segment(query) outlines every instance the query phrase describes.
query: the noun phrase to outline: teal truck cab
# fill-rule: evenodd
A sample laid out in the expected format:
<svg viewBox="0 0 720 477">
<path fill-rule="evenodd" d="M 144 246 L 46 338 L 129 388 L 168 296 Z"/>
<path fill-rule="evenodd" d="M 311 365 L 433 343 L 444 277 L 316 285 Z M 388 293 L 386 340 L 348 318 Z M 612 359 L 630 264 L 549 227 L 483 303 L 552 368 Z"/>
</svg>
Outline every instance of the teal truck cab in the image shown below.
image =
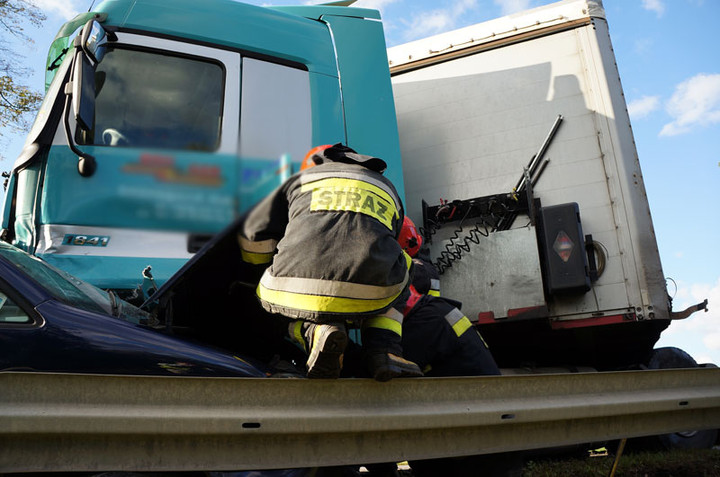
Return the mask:
<svg viewBox="0 0 720 477">
<path fill-rule="evenodd" d="M 315 145 L 342 142 L 357 150 L 384 158 L 389 164 L 387 175 L 403 194 L 397 127 L 382 25 L 377 11 L 332 5 L 263 8 L 226 0 L 189 1 L 107 0 L 64 26 L 51 46 L 48 61 L 46 96 L 21 154 L 13 166 L 2 218 L 3 239 L 103 289 L 132 290 L 141 282 L 143 269 L 150 265 L 155 280 L 162 283 L 187 261 L 202 244 L 297 170 L 306 152 Z"/>
</svg>

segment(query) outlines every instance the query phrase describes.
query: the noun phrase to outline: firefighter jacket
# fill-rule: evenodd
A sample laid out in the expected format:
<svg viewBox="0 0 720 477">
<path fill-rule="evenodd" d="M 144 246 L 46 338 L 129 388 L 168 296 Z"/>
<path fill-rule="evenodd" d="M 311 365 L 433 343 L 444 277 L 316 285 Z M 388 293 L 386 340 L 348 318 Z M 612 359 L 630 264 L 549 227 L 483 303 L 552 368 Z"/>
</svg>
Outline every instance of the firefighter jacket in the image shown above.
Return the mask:
<svg viewBox="0 0 720 477">
<path fill-rule="evenodd" d="M 358 163 L 326 161 L 294 175 L 250 211 L 241 226 L 239 240 L 244 261 L 257 264 L 270 263 L 259 282 L 257 293 L 264 308 L 273 313 L 280 313 L 291 318 L 322 322 L 334 319 L 360 319 L 385 311 L 395 303 L 408 284 L 411 260 L 396 241 L 405 216 L 401 201 L 392 183 L 380 174 Z"/>
<path fill-rule="evenodd" d="M 484 340 L 460 309 L 460 303 L 449 299 L 413 293 L 404 310 L 402 345 L 404 357 L 418 364 L 426 376 L 460 376 L 499 375 L 500 371 Z"/>
<path fill-rule="evenodd" d="M 430 261 L 419 258 L 413 258 L 413 264 L 412 285 L 418 293 L 440 297 L 440 282 L 438 270 Z"/>
</svg>

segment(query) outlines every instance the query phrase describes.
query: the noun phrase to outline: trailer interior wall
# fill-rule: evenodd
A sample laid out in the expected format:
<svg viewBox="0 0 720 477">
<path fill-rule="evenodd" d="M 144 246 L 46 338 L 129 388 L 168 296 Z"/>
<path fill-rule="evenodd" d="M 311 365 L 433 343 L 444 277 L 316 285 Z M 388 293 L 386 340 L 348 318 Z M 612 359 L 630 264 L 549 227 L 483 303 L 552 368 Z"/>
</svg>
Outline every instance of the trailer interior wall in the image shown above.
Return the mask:
<svg viewBox="0 0 720 477">
<path fill-rule="evenodd" d="M 442 51 L 442 42 L 461 45 L 464 39 L 444 35 L 434 47 L 431 38 L 389 50 L 405 175 L 407 213 L 414 221 L 422 222 L 421 199 L 435 206 L 443 200 L 466 199 L 510 192 L 547 135 L 558 114 L 565 118 L 545 156 L 551 161 L 535 186 L 535 195 L 547 206 L 577 201 L 584 231 L 603 245 L 608 255 L 605 271 L 589 293 L 550 303 L 551 315 L 568 319 L 634 311 L 641 318 L 669 318 L 665 285 L 647 199 L 607 25 L 596 1 L 587 8 L 578 8 L 589 3 L 584 0 L 556 4 L 529 11 L 525 17 L 508 17 L 500 20 L 517 24 L 517 42 L 508 33 L 498 47 L 489 41 L 486 49 L 473 45 L 474 52 L 464 55 L 459 48 L 448 61 L 433 61 L 432 50 Z M 457 31 L 468 38 L 488 36 L 489 23 Z M 573 12 L 586 12 L 583 19 L 562 12 L 572 6 Z M 554 17 L 554 31 L 548 33 L 548 23 L 540 17 Z M 529 220 L 521 215 L 513 227 L 524 227 Z M 486 270 L 477 270 L 474 279 L 481 280 Z M 455 271 L 449 268 L 443 280 Z M 533 24 L 538 36 L 532 37 Z"/>
</svg>

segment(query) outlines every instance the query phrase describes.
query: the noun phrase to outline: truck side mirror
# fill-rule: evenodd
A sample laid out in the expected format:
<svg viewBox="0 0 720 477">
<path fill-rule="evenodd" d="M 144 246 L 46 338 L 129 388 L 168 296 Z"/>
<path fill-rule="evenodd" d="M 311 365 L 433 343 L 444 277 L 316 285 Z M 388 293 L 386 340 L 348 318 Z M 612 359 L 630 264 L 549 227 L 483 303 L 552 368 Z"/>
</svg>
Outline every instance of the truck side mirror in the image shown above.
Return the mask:
<svg viewBox="0 0 720 477">
<path fill-rule="evenodd" d="M 90 63 L 87 57 L 82 51 L 77 50 L 73 61 L 71 82 L 65 86 L 66 99 L 63 114 L 63 122 L 66 139 L 70 148 L 78 157 L 78 171 L 81 176 L 88 177 L 95 172 L 97 165 L 94 157 L 78 149 L 72 136 L 69 122 L 70 108 L 72 107 L 78 128 L 84 128 L 88 130 L 94 123 L 94 102 L 95 98 L 94 83 L 94 68 Z"/>
<path fill-rule="evenodd" d="M 106 32 L 95 19 L 91 19 L 85 25 L 80 36 L 76 38 L 76 50 L 75 67 L 73 71 L 73 92 L 72 90 L 74 116 L 79 127 L 88 130 L 92 128 L 94 121 L 95 99 L 95 68 L 105 55 L 107 40 Z"/>
<path fill-rule="evenodd" d="M 101 61 L 106 51 L 107 41 L 107 34 L 98 21 L 91 19 L 86 24 L 83 29 L 81 37 L 81 48 L 92 62 L 96 65 Z"/>
<path fill-rule="evenodd" d="M 95 19 L 90 19 L 83 28 L 81 35 L 75 38 L 75 55 L 72 76 L 72 88 L 70 92 L 72 96 L 72 107 L 77 126 L 87 131 L 94 126 L 95 98 L 96 94 L 95 83 L 95 69 L 104 56 L 106 50 L 107 38 L 106 32 Z M 65 123 L 66 135 L 71 148 L 78 156 L 78 172 L 84 177 L 90 176 L 95 172 L 97 165 L 94 157 L 80 151 L 75 146 L 70 134 L 66 110 Z"/>
<path fill-rule="evenodd" d="M 91 63 L 87 56 L 80 51 L 77 51 L 75 61 L 72 80 L 72 101 L 74 117 L 79 127 L 89 131 L 93 126 L 94 122 L 95 100 L 95 79 L 94 81 L 95 68 Z"/>
</svg>

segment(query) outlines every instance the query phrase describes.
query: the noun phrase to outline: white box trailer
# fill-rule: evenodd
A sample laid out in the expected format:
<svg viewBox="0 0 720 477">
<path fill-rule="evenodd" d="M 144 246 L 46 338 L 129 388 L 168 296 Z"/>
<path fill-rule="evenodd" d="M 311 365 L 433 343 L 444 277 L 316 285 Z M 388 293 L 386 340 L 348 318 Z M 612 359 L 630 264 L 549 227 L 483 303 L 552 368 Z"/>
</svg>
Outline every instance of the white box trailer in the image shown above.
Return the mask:
<svg viewBox="0 0 720 477">
<path fill-rule="evenodd" d="M 567 0 L 388 49 L 403 159 L 407 214 L 417 223 L 422 223 L 431 244 L 431 257 L 441 268 L 443 294 L 463 302 L 466 315 L 478 321 L 498 360 L 503 364 L 587 364 L 603 368 L 645 363 L 661 331 L 670 323 L 671 311 L 648 203 L 620 79 L 601 1 Z M 475 218 L 479 204 L 501 204 L 506 196 L 527 200 L 526 210 L 504 229 L 491 220 Z M 527 189 L 523 194 L 511 194 L 529 167 Z M 580 224 L 572 224 L 573 209 L 579 211 Z M 562 283 L 567 278 L 581 282 L 565 288 Z M 584 266 L 590 269 L 586 277 L 575 277 Z M 562 234 L 579 225 L 577 233 Z"/>
</svg>

